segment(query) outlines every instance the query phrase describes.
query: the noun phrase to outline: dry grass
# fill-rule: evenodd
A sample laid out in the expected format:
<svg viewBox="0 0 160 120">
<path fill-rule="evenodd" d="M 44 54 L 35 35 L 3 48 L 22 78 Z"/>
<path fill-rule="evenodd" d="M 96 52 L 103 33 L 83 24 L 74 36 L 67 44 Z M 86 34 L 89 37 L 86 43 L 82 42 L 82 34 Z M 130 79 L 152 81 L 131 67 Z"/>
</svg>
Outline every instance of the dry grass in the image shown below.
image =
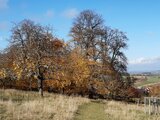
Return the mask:
<svg viewBox="0 0 160 120">
<path fill-rule="evenodd" d="M 77 97 L 71 97 L 60 95 L 51 94 L 45 93 L 45 97 L 44 98 L 40 98 L 38 95 L 38 93 L 32 92 L 27 92 L 12 90 L 0 90 L 0 120 L 46 120 L 50 119 L 59 120 L 72 120 L 74 116 L 74 114 L 77 110 L 79 106 L 81 104 L 89 102 L 89 100 L 85 98 Z"/>
<path fill-rule="evenodd" d="M 83 104 L 80 108 L 79 106 L 79 110 L 78 110 L 76 115 L 75 116 L 75 120 L 108 120 L 104 110 L 105 106 L 104 108 L 105 104 L 104 105 L 103 101 L 99 100 L 95 100 L 93 101 L 92 101 L 86 104 Z"/>
<path fill-rule="evenodd" d="M 88 99 L 87 98 L 75 97 L 71 97 L 62 95 L 52 94 L 45 93 L 45 94 L 44 98 L 42 98 L 35 92 L 28 92 L 13 90 L 0 90 L 0 120 L 52 120 L 50 119 L 57 120 L 73 120 L 73 118 L 77 118 L 77 120 L 89 120 L 89 114 L 91 119 L 95 118 L 95 120 L 160 120 L 160 114 L 159 116 L 153 115 L 150 116 L 144 113 L 144 106 L 142 105 L 128 104 L 123 102 L 107 101 L 103 101 L 103 103 L 96 102 L 92 102 Z M 77 110 L 82 114 L 75 114 Z M 80 115 L 80 117 L 75 117 L 75 115 Z M 83 105 L 80 107 L 78 106 Z M 86 103 L 88 104 L 83 104 Z"/>
<path fill-rule="evenodd" d="M 144 113 L 144 106 L 142 105 L 138 106 L 138 105 L 123 103 L 122 102 L 108 101 L 110 102 L 106 102 L 105 111 L 107 115 L 108 120 L 110 119 L 113 120 L 160 120 L 160 114 L 159 116 L 157 115 L 152 115 L 150 116 Z"/>
</svg>

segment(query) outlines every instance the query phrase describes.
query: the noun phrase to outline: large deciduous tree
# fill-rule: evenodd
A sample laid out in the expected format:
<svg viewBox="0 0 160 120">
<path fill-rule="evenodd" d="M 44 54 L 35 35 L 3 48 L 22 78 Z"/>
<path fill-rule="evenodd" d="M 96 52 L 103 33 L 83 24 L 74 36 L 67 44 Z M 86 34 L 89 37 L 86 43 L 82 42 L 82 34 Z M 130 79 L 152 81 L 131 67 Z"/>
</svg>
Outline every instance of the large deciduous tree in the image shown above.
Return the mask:
<svg viewBox="0 0 160 120">
<path fill-rule="evenodd" d="M 34 75 L 37 78 L 38 82 L 38 86 L 39 92 L 43 97 L 43 81 L 45 78 L 44 76 L 45 70 L 49 68 L 49 64 L 50 65 L 53 63 L 49 59 L 53 57 L 54 55 L 54 47 L 53 40 L 55 39 L 53 36 L 49 27 L 38 25 L 40 24 L 35 24 L 35 23 L 29 20 L 24 20 L 18 24 L 15 25 L 12 30 L 11 42 L 11 46 L 17 46 L 16 52 L 15 57 L 16 55 L 16 59 L 14 62 L 16 66 L 17 64 L 18 69 L 21 69 L 20 74 L 23 79 L 28 76 Z"/>
<path fill-rule="evenodd" d="M 84 10 L 86 11 L 82 11 L 76 19 L 75 19 L 73 23 L 73 27 L 71 29 L 70 34 L 72 37 L 76 46 L 79 46 L 88 59 L 91 60 L 102 63 L 103 65 L 111 68 L 118 73 L 122 73 L 127 71 L 126 70 L 127 60 L 122 50 L 127 47 L 126 41 L 128 40 L 126 36 L 123 32 L 116 29 L 112 29 L 104 25 L 104 22 L 101 16 L 94 12 L 90 10 Z"/>
</svg>

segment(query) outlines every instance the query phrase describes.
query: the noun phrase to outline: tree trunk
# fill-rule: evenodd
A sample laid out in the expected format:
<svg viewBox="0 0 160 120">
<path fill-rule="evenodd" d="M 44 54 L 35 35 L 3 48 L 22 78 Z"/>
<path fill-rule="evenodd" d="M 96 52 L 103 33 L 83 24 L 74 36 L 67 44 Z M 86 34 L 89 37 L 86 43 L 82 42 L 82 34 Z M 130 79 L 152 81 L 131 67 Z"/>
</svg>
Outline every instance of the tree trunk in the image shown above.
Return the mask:
<svg viewBox="0 0 160 120">
<path fill-rule="evenodd" d="M 29 90 L 32 91 L 32 81 L 30 77 L 29 84 Z"/>
<path fill-rule="evenodd" d="M 43 79 L 38 78 L 38 87 L 39 93 L 41 96 L 42 98 L 43 96 Z"/>
<path fill-rule="evenodd" d="M 43 96 L 43 86 L 44 74 L 43 75 L 44 71 L 44 68 L 41 66 L 39 66 L 38 71 L 39 72 L 38 77 L 38 83 L 39 93 L 41 96 L 42 98 Z"/>
</svg>

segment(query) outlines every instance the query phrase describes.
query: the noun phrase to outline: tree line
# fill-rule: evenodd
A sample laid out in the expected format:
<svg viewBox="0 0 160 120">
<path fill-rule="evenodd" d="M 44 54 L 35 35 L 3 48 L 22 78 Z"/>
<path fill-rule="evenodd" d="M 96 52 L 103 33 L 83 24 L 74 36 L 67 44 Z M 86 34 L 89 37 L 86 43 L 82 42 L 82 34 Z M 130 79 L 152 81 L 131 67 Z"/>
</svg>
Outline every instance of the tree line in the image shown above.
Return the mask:
<svg viewBox="0 0 160 120">
<path fill-rule="evenodd" d="M 117 29 L 114 29 L 105 25 L 102 16 L 91 10 L 83 10 L 74 20 L 69 34 L 73 40 L 67 41 L 61 40 L 54 35 L 52 30 L 50 26 L 44 26 L 40 24 L 34 22 L 30 20 L 24 20 L 20 22 L 13 25 L 11 32 L 10 43 L 9 47 L 0 53 L 0 87 L 7 88 L 14 88 L 28 90 L 38 90 L 41 96 L 43 96 L 43 91 L 47 90 L 51 92 L 56 92 L 66 94 L 72 94 L 89 95 L 91 98 L 94 95 L 98 95 L 104 97 L 105 94 L 108 97 L 114 98 L 118 97 L 125 98 L 131 97 L 135 94 L 133 86 L 134 81 L 127 72 L 127 59 L 123 51 L 127 48 L 127 43 L 128 39 L 125 33 Z"/>
</svg>

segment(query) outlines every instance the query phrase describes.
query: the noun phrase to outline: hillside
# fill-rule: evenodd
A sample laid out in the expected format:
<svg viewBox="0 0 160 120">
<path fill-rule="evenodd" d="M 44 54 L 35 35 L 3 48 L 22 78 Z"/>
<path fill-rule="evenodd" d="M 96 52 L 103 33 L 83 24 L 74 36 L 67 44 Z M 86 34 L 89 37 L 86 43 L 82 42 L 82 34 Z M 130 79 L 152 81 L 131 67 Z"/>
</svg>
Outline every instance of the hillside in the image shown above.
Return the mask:
<svg viewBox="0 0 160 120">
<path fill-rule="evenodd" d="M 41 120 L 94 120 L 144 120 L 148 119 L 152 120 L 156 120 L 160 119 L 160 116 L 158 116 L 154 115 L 150 116 L 144 113 L 144 106 L 142 105 L 131 104 L 127 103 L 114 101 L 100 100 L 90 100 L 86 98 L 76 97 L 71 97 L 62 95 L 45 93 L 43 98 L 42 98 L 35 92 L 28 92 L 13 90 L 0 90 L 0 119 L 3 120 Z"/>
<path fill-rule="evenodd" d="M 136 81 L 135 86 L 140 87 L 149 86 L 153 85 L 160 84 L 160 76 L 159 75 L 145 76 L 142 75 L 142 76 L 137 77 L 139 76 L 135 76 L 137 79 L 137 83 Z"/>
</svg>

